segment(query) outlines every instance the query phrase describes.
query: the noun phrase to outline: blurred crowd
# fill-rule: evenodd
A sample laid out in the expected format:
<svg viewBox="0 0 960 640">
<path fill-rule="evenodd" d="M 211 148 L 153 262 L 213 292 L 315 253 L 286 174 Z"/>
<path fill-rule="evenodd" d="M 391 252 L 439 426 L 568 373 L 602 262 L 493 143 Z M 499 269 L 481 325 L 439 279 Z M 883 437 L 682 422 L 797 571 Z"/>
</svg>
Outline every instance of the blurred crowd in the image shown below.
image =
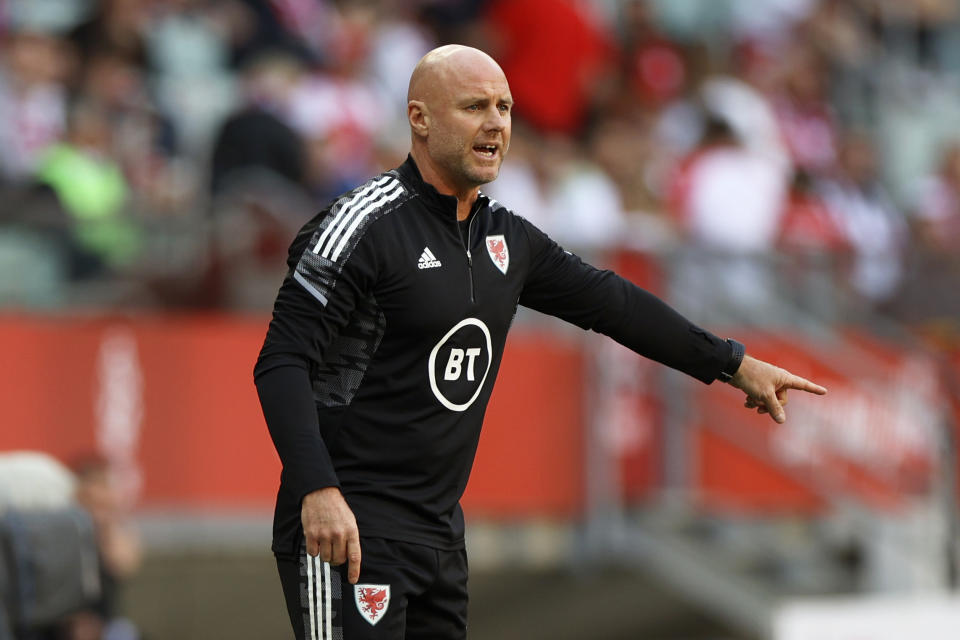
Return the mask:
<svg viewBox="0 0 960 640">
<path fill-rule="evenodd" d="M 960 4 L 955 0 L 2 0 L 0 12 L 0 303 L 5 307 L 108 306 L 269 309 L 292 233 L 333 196 L 402 161 L 410 144 L 405 114 L 407 79 L 418 58 L 438 44 L 457 41 L 483 48 L 502 63 L 516 101 L 513 144 L 500 178 L 485 190 L 574 250 L 597 256 L 618 248 L 660 254 L 681 251 L 724 256 L 724 260 L 788 255 L 829 264 L 841 290 L 874 309 L 895 309 L 905 318 L 956 318 L 953 302 L 960 250 Z M 734 269 L 741 289 L 759 278 Z"/>
<path fill-rule="evenodd" d="M 0 453 L 0 640 L 141 640 L 136 625 L 120 615 L 120 592 L 124 583 L 140 568 L 141 556 L 140 538 L 130 519 L 131 499 L 108 459 L 97 454 L 79 455 L 68 467 L 47 454 L 31 451 L 7 451 Z"/>
</svg>

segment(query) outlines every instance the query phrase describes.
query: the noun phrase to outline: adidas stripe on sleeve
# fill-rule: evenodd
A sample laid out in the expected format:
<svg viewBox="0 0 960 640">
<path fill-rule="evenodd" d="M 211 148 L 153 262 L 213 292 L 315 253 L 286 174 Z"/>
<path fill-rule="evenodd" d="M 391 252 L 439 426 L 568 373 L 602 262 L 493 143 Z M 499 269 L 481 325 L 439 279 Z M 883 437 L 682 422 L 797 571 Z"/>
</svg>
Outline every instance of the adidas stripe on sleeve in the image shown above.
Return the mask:
<svg viewBox="0 0 960 640">
<path fill-rule="evenodd" d="M 363 233 L 367 225 L 392 206 L 403 201 L 406 190 L 394 176 L 387 174 L 369 182 L 338 200 L 319 224 L 294 270 L 293 277 L 299 284 L 324 306 L 328 304 L 329 295 L 346 262 Z"/>
</svg>

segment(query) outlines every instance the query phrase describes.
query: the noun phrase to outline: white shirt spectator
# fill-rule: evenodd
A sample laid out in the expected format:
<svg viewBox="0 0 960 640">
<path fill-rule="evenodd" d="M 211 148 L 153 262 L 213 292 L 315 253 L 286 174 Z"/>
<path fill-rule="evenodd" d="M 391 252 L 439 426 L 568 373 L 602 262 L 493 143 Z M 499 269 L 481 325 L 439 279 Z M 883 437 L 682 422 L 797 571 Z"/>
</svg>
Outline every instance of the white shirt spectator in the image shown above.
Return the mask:
<svg viewBox="0 0 960 640">
<path fill-rule="evenodd" d="M 789 163 L 789 154 L 783 143 L 779 124 L 773 107 L 768 99 L 761 93 L 744 81 L 728 76 L 717 76 L 707 80 L 702 87 L 701 92 L 704 104 L 711 113 L 728 123 L 739 139 L 746 147 L 768 157 L 771 162 L 777 162 L 785 165 Z"/>
<path fill-rule="evenodd" d="M 819 189 L 839 228 L 843 230 L 849 244 L 854 248 L 856 255 L 851 281 L 854 288 L 867 299 L 881 301 L 890 297 L 894 292 L 901 279 L 903 269 L 901 252 L 906 234 L 905 225 L 896 212 L 892 203 L 878 187 L 868 191 L 851 184 L 838 181 L 829 181 L 820 185 Z"/>
<path fill-rule="evenodd" d="M 576 250 L 601 250 L 615 247 L 624 242 L 625 220 L 621 198 L 616 185 L 599 167 L 586 162 L 570 165 L 552 187 L 548 202 L 551 222 L 545 231 L 561 244 Z"/>
<path fill-rule="evenodd" d="M 688 229 L 693 239 L 710 248 L 734 253 L 763 252 L 772 248 L 775 242 L 787 186 L 785 173 L 778 164 L 759 154 L 744 148 L 723 146 L 704 153 L 691 170 L 687 217 Z"/>
</svg>

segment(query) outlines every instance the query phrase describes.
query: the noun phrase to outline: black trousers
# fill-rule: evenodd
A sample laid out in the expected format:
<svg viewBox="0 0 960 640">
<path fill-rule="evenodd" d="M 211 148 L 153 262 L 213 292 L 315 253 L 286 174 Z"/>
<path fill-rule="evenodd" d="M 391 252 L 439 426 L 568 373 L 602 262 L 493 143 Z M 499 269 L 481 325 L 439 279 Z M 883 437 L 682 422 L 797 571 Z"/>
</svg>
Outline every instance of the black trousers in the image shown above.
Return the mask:
<svg viewBox="0 0 960 640">
<path fill-rule="evenodd" d="M 466 636 L 467 604 L 467 560 L 465 550 L 444 551 L 427 546 L 377 538 L 362 538 L 361 544 L 362 557 L 360 579 L 355 586 L 346 581 L 346 564 L 335 567 L 307 554 L 303 541 L 297 556 L 276 555 L 278 570 L 291 623 L 297 640 L 464 640 Z"/>
</svg>

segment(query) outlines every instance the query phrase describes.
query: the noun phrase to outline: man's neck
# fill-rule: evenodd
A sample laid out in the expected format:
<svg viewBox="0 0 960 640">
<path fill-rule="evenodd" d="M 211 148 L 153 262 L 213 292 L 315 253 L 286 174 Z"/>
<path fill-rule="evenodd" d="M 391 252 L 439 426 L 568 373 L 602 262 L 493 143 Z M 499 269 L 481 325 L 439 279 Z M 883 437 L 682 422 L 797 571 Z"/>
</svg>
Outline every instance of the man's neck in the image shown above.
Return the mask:
<svg viewBox="0 0 960 640">
<path fill-rule="evenodd" d="M 422 148 L 414 146 L 411 150 L 411 154 L 424 181 L 432 186 L 442 195 L 454 196 L 457 200 L 457 219 L 461 221 L 467 219 L 472 208 L 478 197 L 479 191 L 478 186 L 461 189 L 449 183 L 435 167 L 427 153 Z"/>
</svg>

